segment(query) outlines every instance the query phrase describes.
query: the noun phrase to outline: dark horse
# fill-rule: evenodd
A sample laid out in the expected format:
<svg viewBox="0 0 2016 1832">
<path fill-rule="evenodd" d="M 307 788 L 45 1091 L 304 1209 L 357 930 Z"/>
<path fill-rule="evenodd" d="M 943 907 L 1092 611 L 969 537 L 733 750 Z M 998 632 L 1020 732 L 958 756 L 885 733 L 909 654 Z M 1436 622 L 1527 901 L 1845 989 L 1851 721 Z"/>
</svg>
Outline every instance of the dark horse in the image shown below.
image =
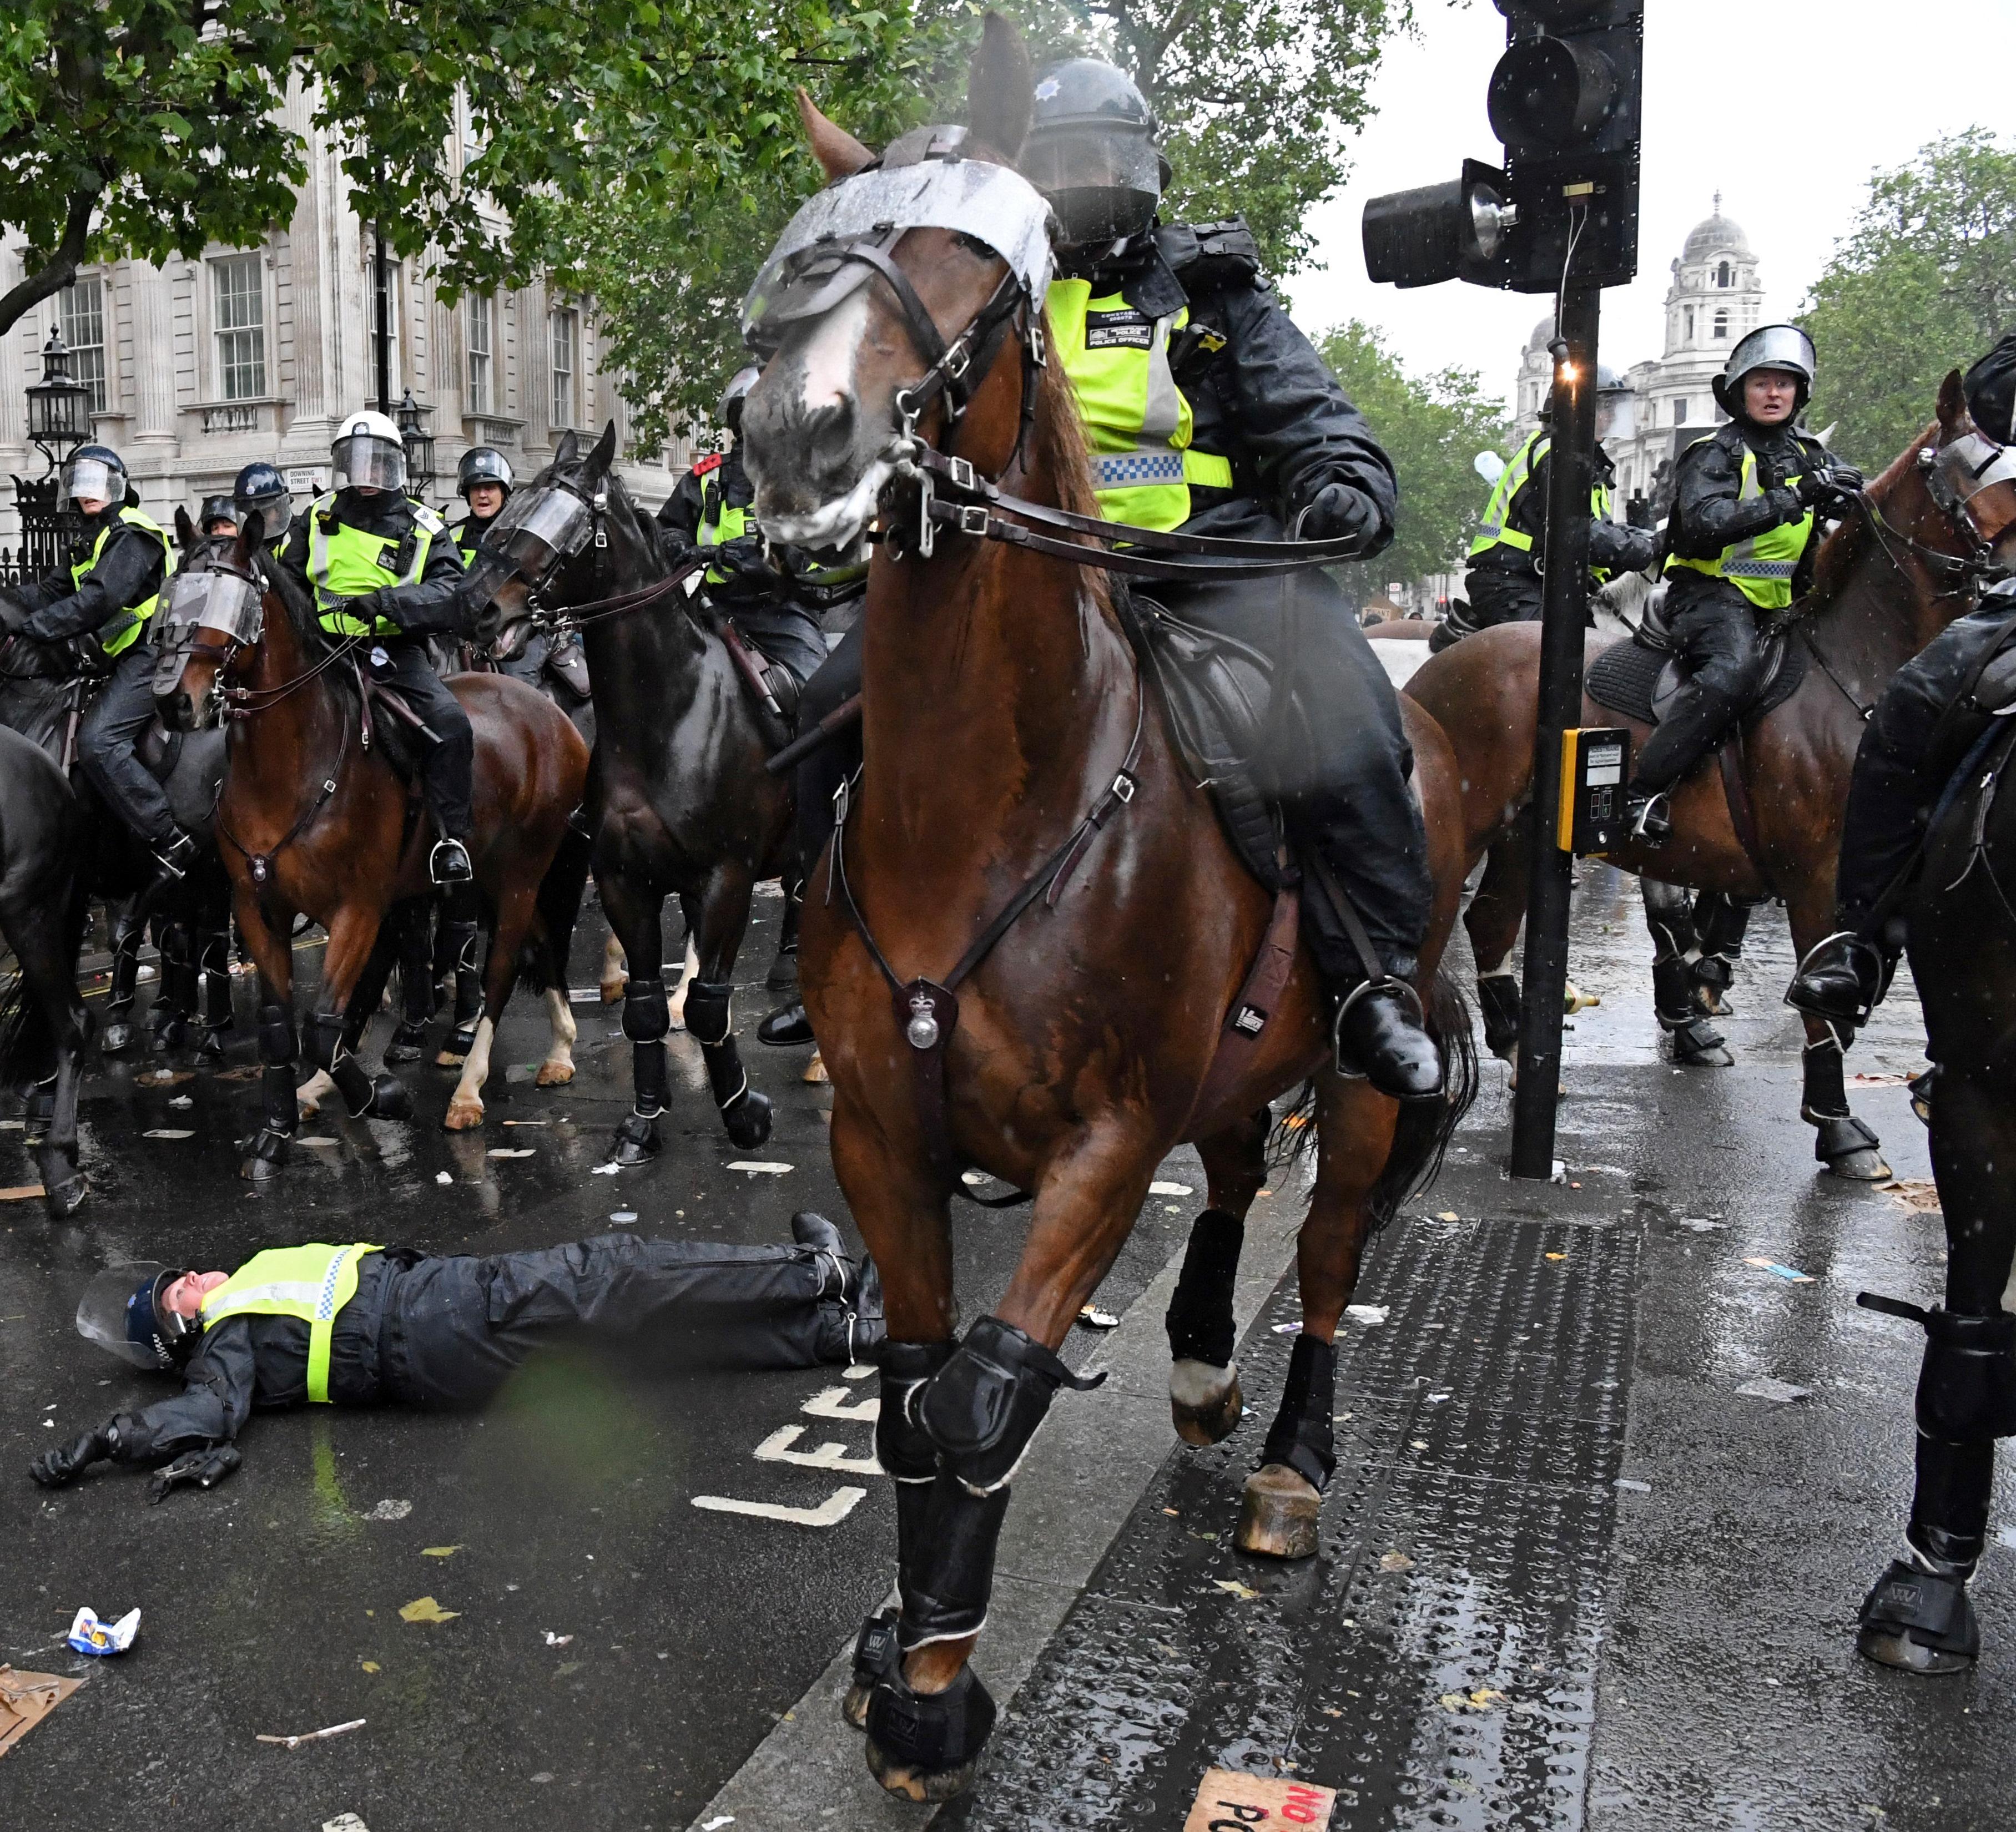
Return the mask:
<svg viewBox="0 0 2016 1832">
<path fill-rule="evenodd" d="M 296 914 L 305 913 L 327 930 L 321 1009 L 308 1023 L 309 1059 L 342 1094 L 352 1117 L 409 1118 L 406 1092 L 389 1073 L 373 1078 L 351 1054 L 376 1007 L 393 961 L 393 936 L 380 932 L 394 904 L 426 894 L 429 825 L 415 794 L 385 755 L 400 734 L 396 712 L 361 690 L 358 643 L 326 639 L 305 596 L 264 551 L 256 514 L 235 541 L 206 558 L 208 599 L 175 606 L 178 621 L 164 632 L 157 684 L 165 718 L 184 729 L 229 718 L 229 766 L 216 815 L 242 934 L 261 977 L 265 1122 L 244 1171 L 258 1179 L 277 1171 L 297 1122 L 291 933 Z M 587 747 L 561 712 L 535 689 L 499 675 L 464 675 L 454 685 L 475 729 L 473 861 L 478 890 L 495 912 L 481 1020 L 444 1123 L 452 1130 L 481 1125 L 491 1044 L 527 937 L 563 950 L 581 887 L 550 870 L 586 782 Z M 541 1085 L 571 1081 L 574 1028 L 557 972 L 547 979 L 553 1046 L 538 1076 Z"/>
<path fill-rule="evenodd" d="M 610 470 L 616 448 L 613 423 L 590 449 L 565 434 L 553 462 L 515 496 L 480 549 L 471 578 L 498 607 L 506 633 L 527 614 L 531 592 L 556 612 L 578 609 L 598 729 L 588 802 L 595 876 L 603 912 L 630 964 L 622 1023 L 633 1047 L 635 1109 L 616 1128 L 617 1161 L 635 1164 L 658 1153 L 668 1083 L 664 1042 L 672 1018 L 662 974 L 662 905 L 668 894 L 681 898 L 697 966 L 683 987 L 685 1025 L 701 1046 L 714 1097 L 731 1140 L 747 1149 L 769 1136 L 772 1103 L 749 1085 L 731 1027 L 732 970 L 747 924 L 754 885 L 791 865 L 791 803 L 788 786 L 762 768 L 769 747 L 726 644 L 693 614 L 685 581 L 675 583 L 652 527 Z"/>
<path fill-rule="evenodd" d="M 1869 488 L 1820 552 L 1813 592 L 1797 607 L 1789 642 L 1808 646 L 1805 677 L 1784 704 L 1743 729 L 1738 743 L 1751 834 L 1747 844 L 1712 757 L 1673 793 L 1674 837 L 1656 851 L 1629 843 L 1609 856 L 1610 862 L 1665 883 L 1723 892 L 1737 898 L 1783 898 L 1801 956 L 1834 929 L 1836 866 L 1849 777 L 1868 711 L 1896 670 L 1972 603 L 1986 558 L 1982 535 L 1935 497 L 1939 454 L 1971 427 L 1956 375 L 1941 389 L 1938 419 Z M 1489 854 L 1485 875 L 1465 917 L 1487 1006 L 1503 973 L 1524 915 L 1540 628 L 1519 623 L 1485 630 L 1430 659 L 1404 691 L 1434 715 L 1454 746 L 1463 786 L 1465 840 L 1471 864 Z M 1841 1038 L 1821 1020 L 1807 1017 L 1802 1114 L 1816 1128 L 1816 1157 L 1838 1175 L 1867 1181 L 1888 1177 L 1875 1134 L 1848 1107 Z M 1975 502 L 1975 513 L 2002 525 L 2016 515 L 2016 489 L 2002 484 Z M 1629 726 L 1640 744 L 1650 729 L 1585 698 L 1582 724 Z M 1585 658 L 1593 663 L 1608 643 L 1592 637 Z"/>
<path fill-rule="evenodd" d="M 1304 1323 L 1281 1405 L 1241 1507 L 1240 1544 L 1281 1557 L 1310 1554 L 1332 1448 L 1333 1340 L 1368 1239 L 1433 1163 L 1474 1086 L 1467 1010 L 1435 966 L 1454 923 L 1462 880 L 1460 795 L 1446 742 L 1419 707 L 1406 709 L 1436 891 L 1420 985 L 1448 1066 L 1445 1097 L 1406 1108 L 1331 1068 L 1325 997 L 1309 955 L 1298 948 L 1257 1038 L 1210 1073 L 1279 904 L 1239 863 L 1206 794 L 1186 772 L 1103 584 L 1071 563 L 941 527 L 931 557 L 909 546 L 917 505 L 902 474 L 899 397 L 934 361 L 881 268 L 851 292 L 833 285 L 789 326 L 744 409 L 744 441 L 763 527 L 777 540 L 844 546 L 880 517 L 865 609 L 864 768 L 841 826 L 845 882 L 836 889 L 836 846 L 807 879 L 802 984 L 835 1089 L 830 1139 L 837 1176 L 887 1288 L 877 1456 L 897 1483 L 901 1617 L 895 1639 L 869 1635 L 850 1715 L 866 1716 L 869 1766 L 892 1793 L 941 1800 L 967 1784 L 995 1708 L 967 1664 L 986 1613 L 1009 1477 L 1060 1384 L 1082 1384 L 1055 1355 L 1127 1239 L 1160 1161 L 1181 1141 L 1197 1140 L 1209 1182 L 1172 1315 L 1172 1411 L 1191 1442 L 1223 1438 L 1240 1417 L 1231 1298 L 1243 1218 L 1265 1179 L 1270 1101 L 1312 1078 L 1318 1166 L 1298 1254 Z M 988 189 L 992 236 L 891 221 L 873 251 L 900 272 L 941 340 L 958 340 L 992 301 L 1013 307 L 954 427 L 939 397 L 923 407 L 916 430 L 1031 502 L 1097 516 L 1070 384 L 1025 327 L 1041 283 L 995 250 L 1039 247 L 1047 207 L 1012 171 L 1032 106 L 1029 65 L 1018 37 L 991 15 L 970 77 L 971 125 L 942 199 Z M 970 1164 L 1034 1195 L 1021 1262 L 996 1310 L 957 1340 L 949 1205 Z M 814 153 L 842 191 L 872 156 L 800 98 Z M 965 977 L 948 970 L 1031 885 L 1048 885 Z"/>
<path fill-rule="evenodd" d="M 0 728 L 0 932 L 16 958 L 16 975 L 0 1004 L 0 1072 L 9 1082 L 41 1082 L 31 1121 L 39 1128 L 34 1143 L 48 1208 L 53 1218 L 68 1215 L 81 1203 L 87 1187 L 78 1166 L 77 1106 L 81 1060 L 93 1026 L 77 993 L 77 963 L 85 916 L 88 830 L 70 784 L 56 764 L 38 745 L 13 730 Z"/>
</svg>

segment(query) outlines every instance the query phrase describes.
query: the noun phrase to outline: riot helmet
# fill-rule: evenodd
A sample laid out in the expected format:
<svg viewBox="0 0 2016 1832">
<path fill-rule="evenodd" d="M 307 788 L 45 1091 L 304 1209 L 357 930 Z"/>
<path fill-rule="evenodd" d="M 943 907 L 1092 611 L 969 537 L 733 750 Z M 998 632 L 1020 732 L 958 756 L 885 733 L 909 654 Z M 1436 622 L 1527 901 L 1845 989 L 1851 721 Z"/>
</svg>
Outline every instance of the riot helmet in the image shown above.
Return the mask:
<svg viewBox="0 0 2016 1832">
<path fill-rule="evenodd" d="M 225 531 L 235 533 L 239 524 L 239 518 L 233 496 L 214 493 L 202 499 L 198 519 L 199 531 L 207 535 L 217 531 L 216 524 L 221 522 L 228 525 Z"/>
<path fill-rule="evenodd" d="M 64 500 L 97 499 L 114 510 L 125 504 L 129 488 L 128 474 L 122 459 L 112 448 L 93 442 L 77 448 L 64 462 L 59 490 Z"/>
<path fill-rule="evenodd" d="M 388 416 L 368 409 L 352 414 L 344 421 L 332 445 L 332 461 L 337 490 L 361 488 L 392 491 L 403 490 L 408 477 L 405 448 L 397 426 Z"/>
<path fill-rule="evenodd" d="M 744 401 L 760 378 L 761 370 L 756 365 L 748 365 L 738 370 L 728 383 L 722 396 L 718 409 L 719 424 L 740 438 Z"/>
<path fill-rule="evenodd" d="M 1796 325 L 1782 323 L 1762 326 L 1742 337 L 1732 351 L 1721 375 L 1712 379 L 1712 387 L 1719 405 L 1734 418 L 1744 419 L 1744 379 L 1759 369 L 1777 369 L 1794 374 L 1798 380 L 1795 417 L 1806 405 L 1816 379 L 1817 365 L 1814 346 L 1805 332 Z"/>
<path fill-rule="evenodd" d="M 457 494 L 466 502 L 471 486 L 484 482 L 499 486 L 507 501 L 515 483 L 512 468 L 502 454 L 490 446 L 470 448 L 462 457 L 457 469 Z"/>
<path fill-rule="evenodd" d="M 261 515 L 267 537 L 271 539 L 286 534 L 293 517 L 291 492 L 283 473 L 272 463 L 259 460 L 243 468 L 234 481 L 233 495 L 237 520 L 242 528 L 255 511 Z"/>
<path fill-rule="evenodd" d="M 1597 369 L 1596 436 L 1599 443 L 1613 436 L 1629 438 L 1633 431 L 1633 392 L 1629 383 L 1611 367 L 1600 364 Z"/>
<path fill-rule="evenodd" d="M 2006 337 L 1968 369 L 1962 383 L 1970 414 L 1978 430 L 1996 443 L 2005 446 L 2016 445 L 2016 334 Z"/>
<path fill-rule="evenodd" d="M 1148 229 L 1169 176 L 1168 166 L 1155 145 L 1156 120 L 1139 88 L 1122 70 L 1098 59 L 1076 58 L 1050 65 L 1037 75 L 1031 129 L 1021 157 L 1022 174 L 1049 200 L 1059 222 L 1061 242 L 1068 247 L 1090 247 L 1139 234 Z"/>
<path fill-rule="evenodd" d="M 183 1366 L 192 1355 L 203 1326 L 201 1319 L 183 1317 L 168 1312 L 160 1301 L 168 1289 L 190 1269 L 138 1262 L 100 1272 L 88 1284 L 75 1315 L 77 1333 L 131 1366 L 151 1371 L 169 1371 Z"/>
</svg>

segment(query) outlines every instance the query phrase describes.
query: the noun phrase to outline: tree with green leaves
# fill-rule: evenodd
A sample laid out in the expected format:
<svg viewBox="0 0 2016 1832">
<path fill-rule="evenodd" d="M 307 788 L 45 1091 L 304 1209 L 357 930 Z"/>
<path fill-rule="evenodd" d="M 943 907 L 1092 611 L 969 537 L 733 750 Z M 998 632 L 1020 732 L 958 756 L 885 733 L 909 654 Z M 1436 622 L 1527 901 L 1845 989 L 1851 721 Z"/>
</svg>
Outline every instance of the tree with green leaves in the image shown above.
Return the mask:
<svg viewBox="0 0 2016 1832">
<path fill-rule="evenodd" d="M 1372 329 L 1355 320 L 1332 332 L 1319 346 L 1321 354 L 1395 464 L 1399 484 L 1399 506 L 1395 545 L 1370 564 L 1380 579 L 1413 581 L 1460 568 L 1489 493 L 1473 466 L 1479 452 L 1502 450 L 1511 434 L 1503 404 L 1474 370 L 1453 366 L 1421 379 L 1409 376 Z"/>
<path fill-rule="evenodd" d="M 1872 471 L 1889 462 L 1929 421 L 1941 380 L 1952 368 L 1964 368 L 2016 322 L 2016 147 L 1975 128 L 1927 145 L 1908 165 L 1874 176 L 1867 203 L 1809 291 L 1802 315 L 1820 354 L 1820 379 L 1809 417 L 1813 425 L 1836 424 L 1832 445 L 1846 457 Z"/>
</svg>

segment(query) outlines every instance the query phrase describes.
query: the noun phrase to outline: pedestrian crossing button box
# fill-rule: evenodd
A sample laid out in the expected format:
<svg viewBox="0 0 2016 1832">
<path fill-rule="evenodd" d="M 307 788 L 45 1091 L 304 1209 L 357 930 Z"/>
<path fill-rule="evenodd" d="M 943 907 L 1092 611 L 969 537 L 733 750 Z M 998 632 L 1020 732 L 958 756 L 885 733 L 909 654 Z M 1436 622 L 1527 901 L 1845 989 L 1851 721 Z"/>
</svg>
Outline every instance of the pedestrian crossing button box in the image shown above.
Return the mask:
<svg viewBox="0 0 2016 1832">
<path fill-rule="evenodd" d="M 1603 855 L 1621 845 L 1625 836 L 1625 788 L 1630 773 L 1632 736 L 1627 728 L 1571 729 L 1564 732 L 1557 843 L 1561 849 L 1579 855 Z"/>
</svg>

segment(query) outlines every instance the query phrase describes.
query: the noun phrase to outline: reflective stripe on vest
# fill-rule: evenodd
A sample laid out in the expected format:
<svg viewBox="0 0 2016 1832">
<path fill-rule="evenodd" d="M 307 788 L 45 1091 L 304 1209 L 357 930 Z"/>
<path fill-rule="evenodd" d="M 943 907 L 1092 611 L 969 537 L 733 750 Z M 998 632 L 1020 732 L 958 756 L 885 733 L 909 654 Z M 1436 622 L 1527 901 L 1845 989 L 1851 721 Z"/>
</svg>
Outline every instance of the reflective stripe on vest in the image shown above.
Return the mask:
<svg viewBox="0 0 2016 1832">
<path fill-rule="evenodd" d="M 1667 560 L 1667 571 L 1685 568 L 1732 581 L 1759 610 L 1774 610 L 1788 608 L 1792 600 L 1791 581 L 1813 531 L 1816 519 L 1810 508 L 1796 521 L 1781 524 L 1736 543 L 1712 560 L 1686 559 L 1675 554 Z M 1762 497 L 1755 455 L 1745 443 L 1737 497 L 1740 503 Z M 1799 477 L 1795 474 L 1784 480 L 1786 485 L 1796 485 Z"/>
<path fill-rule="evenodd" d="M 719 481 L 721 467 L 717 467 L 702 480 L 702 513 L 695 537 L 696 545 L 702 548 L 722 544 L 741 538 L 747 531 L 749 513 L 747 507 L 728 505 Z M 717 568 L 709 567 L 705 575 L 706 582 L 715 585 L 725 583 L 731 575 Z"/>
<path fill-rule="evenodd" d="M 396 570 L 394 564 L 405 542 L 365 532 L 333 520 L 336 495 L 332 491 L 310 506 L 307 574 L 315 591 L 320 624 L 326 632 L 341 636 L 398 634 L 398 624 L 379 616 L 368 632 L 364 621 L 341 608 L 340 600 L 387 588 L 414 584 L 423 575 L 434 538 L 445 532 L 445 525 L 431 509 L 409 498 L 407 506 L 415 520 L 407 565 Z"/>
<path fill-rule="evenodd" d="M 1528 484 L 1533 470 L 1546 458 L 1550 448 L 1550 434 L 1544 428 L 1532 434 L 1501 474 L 1488 500 L 1481 527 L 1468 551 L 1472 559 L 1499 545 L 1523 553 L 1532 551 L 1533 538 L 1509 525 L 1517 496 Z M 1593 484 L 1590 502 L 1592 519 L 1610 520 L 1611 498 L 1608 489 L 1599 482 Z M 1592 569 L 1591 577 L 1600 583 L 1611 577 L 1607 570 Z"/>
<path fill-rule="evenodd" d="M 136 605 L 121 609 L 101 625 L 97 633 L 101 649 L 108 657 L 120 654 L 137 641 L 158 603 L 158 592 Z M 99 532 L 88 554 L 73 564 L 70 570 L 74 590 L 80 588 L 97 566 L 115 524 L 109 522 Z M 138 527 L 162 542 L 165 568 L 169 545 L 165 531 L 143 512 L 129 506 L 121 509 L 116 524 Z"/>
<path fill-rule="evenodd" d="M 1053 281 L 1046 298 L 1053 341 L 1074 391 L 1085 431 L 1100 513 L 1110 520 L 1166 532 L 1190 519 L 1191 486 L 1232 489 L 1231 461 L 1222 455 L 1192 451 L 1193 410 L 1174 380 L 1168 355 L 1170 335 L 1188 324 L 1188 307 L 1152 321 L 1116 293 L 1093 298 L 1089 279 Z"/>
<path fill-rule="evenodd" d="M 335 1246 L 312 1244 L 291 1248 L 268 1250 L 256 1255 L 204 1299 L 200 1316 L 205 1329 L 229 1316 L 246 1314 L 289 1316 L 308 1323 L 310 1333 L 307 1368 L 307 1395 L 311 1402 L 326 1404 L 333 1319 L 356 1292 L 361 1258 L 380 1248 L 369 1243 Z"/>
</svg>

